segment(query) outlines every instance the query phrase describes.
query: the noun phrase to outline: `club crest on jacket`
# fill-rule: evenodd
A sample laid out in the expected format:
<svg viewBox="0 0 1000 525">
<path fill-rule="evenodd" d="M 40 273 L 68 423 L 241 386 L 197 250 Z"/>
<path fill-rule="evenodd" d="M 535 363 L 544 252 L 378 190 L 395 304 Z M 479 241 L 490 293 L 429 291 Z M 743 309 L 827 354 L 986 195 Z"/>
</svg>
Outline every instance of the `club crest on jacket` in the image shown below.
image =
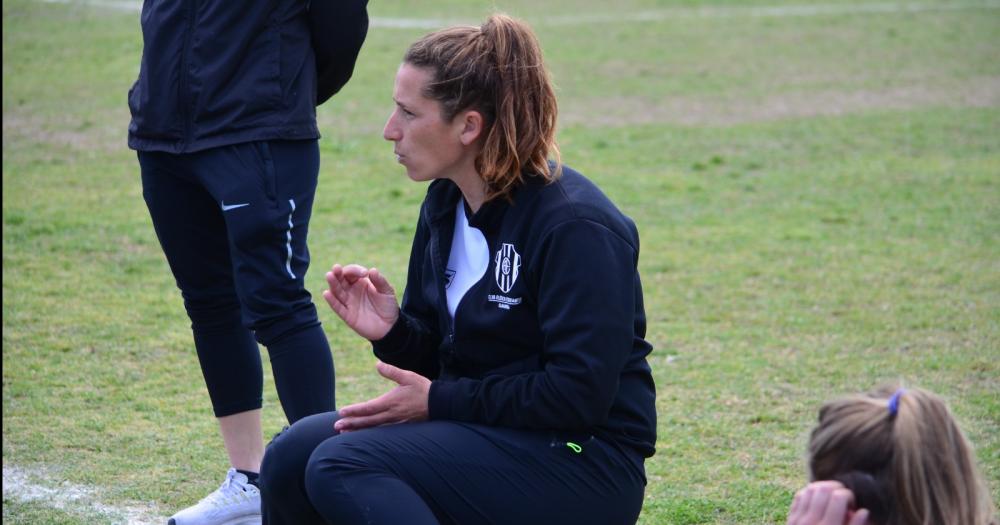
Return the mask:
<svg viewBox="0 0 1000 525">
<path fill-rule="evenodd" d="M 494 271 L 496 283 L 502 293 L 507 294 L 512 290 L 519 274 L 521 263 L 521 258 L 512 243 L 503 243 L 500 249 L 497 251 L 494 259 L 495 267 Z M 495 302 L 499 308 L 506 309 L 510 309 L 510 306 L 521 304 L 521 297 L 513 298 L 505 296 L 507 295 L 490 294 L 487 299 L 491 302 Z"/>
<path fill-rule="evenodd" d="M 495 274 L 497 285 L 504 294 L 509 293 L 517 279 L 521 263 L 521 258 L 511 243 L 503 243 L 501 248 L 497 252 L 495 258 Z"/>
</svg>

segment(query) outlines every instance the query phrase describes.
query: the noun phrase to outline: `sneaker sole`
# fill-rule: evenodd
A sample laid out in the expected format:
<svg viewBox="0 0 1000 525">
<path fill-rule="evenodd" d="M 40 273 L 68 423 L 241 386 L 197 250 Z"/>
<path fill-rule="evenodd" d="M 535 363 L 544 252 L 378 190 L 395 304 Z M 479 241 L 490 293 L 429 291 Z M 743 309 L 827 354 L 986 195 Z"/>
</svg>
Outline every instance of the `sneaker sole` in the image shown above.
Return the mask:
<svg viewBox="0 0 1000 525">
<path fill-rule="evenodd" d="M 237 518 L 218 524 L 219 525 L 261 525 L 261 515 L 254 515 L 252 516 L 246 516 Z M 167 525 L 176 525 L 175 519 L 171 518 L 168 521 Z"/>
<path fill-rule="evenodd" d="M 260 515 L 255 515 L 257 516 L 239 518 L 225 523 L 220 525 L 261 525 L 262 519 Z"/>
</svg>

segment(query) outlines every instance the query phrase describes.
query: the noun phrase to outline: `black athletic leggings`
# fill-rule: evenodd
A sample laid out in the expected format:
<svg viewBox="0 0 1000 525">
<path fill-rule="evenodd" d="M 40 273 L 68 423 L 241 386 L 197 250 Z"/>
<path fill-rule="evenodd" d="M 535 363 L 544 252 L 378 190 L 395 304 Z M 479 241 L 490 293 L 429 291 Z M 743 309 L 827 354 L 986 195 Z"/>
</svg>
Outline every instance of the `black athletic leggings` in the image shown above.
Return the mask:
<svg viewBox="0 0 1000 525">
<path fill-rule="evenodd" d="M 602 525 L 633 524 L 637 519 L 642 505 L 645 482 L 643 459 L 636 452 L 624 451 L 597 438 L 568 440 L 553 432 L 519 430 L 445 421 L 398 424 L 339 434 L 332 429 L 338 413 L 333 412 L 306 417 L 276 437 L 267 448 L 260 475 L 264 525 L 321 524 L 587 524 Z"/>
<path fill-rule="evenodd" d="M 144 195 L 157 235 L 182 295 L 191 324 L 196 349 L 216 417 L 222 417 L 261 407 L 263 378 L 258 342 L 267 347 L 280 400 L 290 423 L 312 414 L 334 410 L 334 372 L 330 350 L 304 279 L 310 261 L 306 240 L 319 169 L 319 154 L 317 140 L 301 141 L 260 141 L 219 147 L 192 153 L 139 152 Z"/>
</svg>

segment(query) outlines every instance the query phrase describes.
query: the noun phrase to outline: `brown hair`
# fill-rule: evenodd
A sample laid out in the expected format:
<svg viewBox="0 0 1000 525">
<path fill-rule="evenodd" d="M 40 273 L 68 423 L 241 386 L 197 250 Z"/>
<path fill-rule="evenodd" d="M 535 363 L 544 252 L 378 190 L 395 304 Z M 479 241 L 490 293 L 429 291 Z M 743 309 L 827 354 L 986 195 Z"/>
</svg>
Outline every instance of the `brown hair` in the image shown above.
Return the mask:
<svg viewBox="0 0 1000 525">
<path fill-rule="evenodd" d="M 461 111 L 472 109 L 483 114 L 485 138 L 475 160 L 475 167 L 485 183 L 487 199 L 508 195 L 513 188 L 522 182 L 522 172 L 538 175 L 550 181 L 558 177 L 561 169 L 555 135 L 557 104 L 549 75 L 543 63 L 540 45 L 528 24 L 502 14 L 493 14 L 482 26 L 454 27 L 431 33 L 413 44 L 404 55 L 404 62 L 413 66 L 428 68 L 433 74 L 424 95 L 441 103 L 444 120 L 450 121 Z M 551 169 L 547 160 L 549 153 L 555 157 L 555 170 Z"/>
<path fill-rule="evenodd" d="M 818 426 L 812 431 L 809 446 L 809 464 L 812 480 L 839 480 L 855 493 L 857 508 L 869 508 L 871 521 L 885 525 L 981 525 L 996 524 L 993 506 L 988 488 L 977 470 L 973 450 L 945 403 L 936 395 L 920 389 L 894 389 L 875 394 L 852 396 L 827 403 L 820 409 Z"/>
</svg>

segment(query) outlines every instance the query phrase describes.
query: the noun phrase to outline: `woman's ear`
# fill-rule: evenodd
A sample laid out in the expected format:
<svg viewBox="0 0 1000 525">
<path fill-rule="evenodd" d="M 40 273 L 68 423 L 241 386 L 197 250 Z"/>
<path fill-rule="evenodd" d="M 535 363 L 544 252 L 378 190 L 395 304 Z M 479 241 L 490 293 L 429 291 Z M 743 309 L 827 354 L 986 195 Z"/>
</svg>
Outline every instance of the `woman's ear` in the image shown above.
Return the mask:
<svg viewBox="0 0 1000 525">
<path fill-rule="evenodd" d="M 483 128 L 484 120 L 482 114 L 474 110 L 469 110 L 462 113 L 458 116 L 461 122 L 461 126 L 459 138 L 463 145 L 468 146 L 473 144 L 479 139 L 483 132 Z"/>
</svg>

